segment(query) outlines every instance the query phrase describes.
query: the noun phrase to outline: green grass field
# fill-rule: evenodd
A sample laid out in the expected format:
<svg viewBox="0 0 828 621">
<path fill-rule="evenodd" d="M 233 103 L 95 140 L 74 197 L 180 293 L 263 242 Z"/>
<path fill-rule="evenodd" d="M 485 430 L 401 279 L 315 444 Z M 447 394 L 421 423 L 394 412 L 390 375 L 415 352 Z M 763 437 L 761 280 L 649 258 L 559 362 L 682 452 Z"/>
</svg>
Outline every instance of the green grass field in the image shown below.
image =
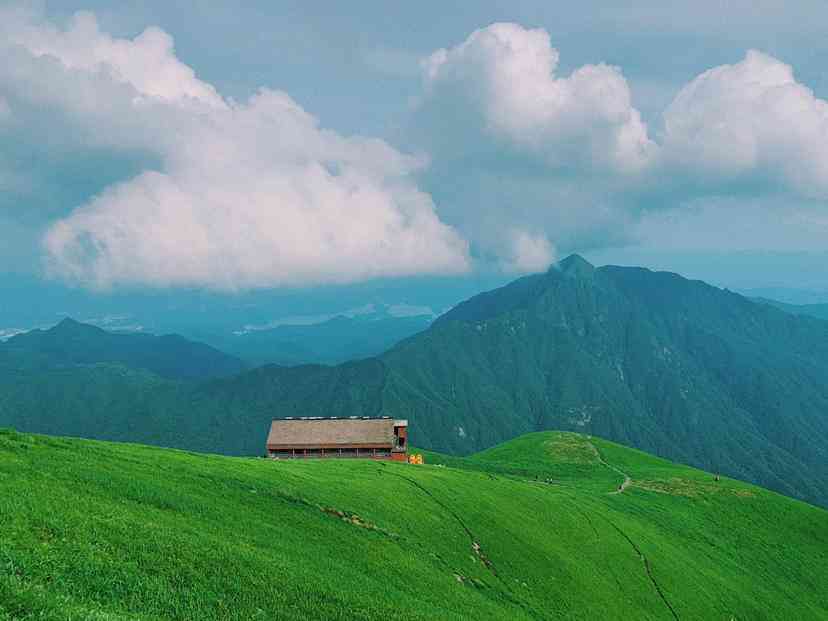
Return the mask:
<svg viewBox="0 0 828 621">
<path fill-rule="evenodd" d="M 595 438 L 552 432 L 528 435 L 465 459 L 426 453 L 426 466 L 364 461 L 277 461 L 211 456 L 140 446 L 28 435 L 0 431 L 0 620 L 313 619 L 722 619 L 828 619 L 828 512 L 762 489 L 681 466 Z"/>
</svg>

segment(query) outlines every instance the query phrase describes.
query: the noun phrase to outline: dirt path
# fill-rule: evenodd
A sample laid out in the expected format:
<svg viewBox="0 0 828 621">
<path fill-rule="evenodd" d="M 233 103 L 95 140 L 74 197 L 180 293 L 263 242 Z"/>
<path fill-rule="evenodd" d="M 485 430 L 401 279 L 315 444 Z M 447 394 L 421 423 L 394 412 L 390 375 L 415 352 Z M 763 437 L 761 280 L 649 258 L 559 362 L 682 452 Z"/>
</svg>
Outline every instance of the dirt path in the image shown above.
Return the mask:
<svg viewBox="0 0 828 621">
<path fill-rule="evenodd" d="M 623 477 L 623 481 L 617 489 L 608 493 L 608 495 L 614 495 L 623 493 L 629 486 L 632 482 L 631 478 L 628 474 L 604 460 L 600 452 L 594 444 L 590 443 L 597 459 L 602 465 L 612 470 Z"/>
<path fill-rule="evenodd" d="M 624 480 L 617 490 L 612 491 L 607 494 L 614 495 L 623 493 L 632 482 L 632 480 L 628 474 L 602 460 L 601 460 L 604 465 L 616 472 L 624 477 Z"/>
<path fill-rule="evenodd" d="M 610 520 L 605 518 L 608 523 L 628 542 L 643 563 L 647 577 L 653 586 L 657 594 L 671 614 L 675 621 L 680 621 L 676 611 L 668 600 L 663 590 L 655 578 L 649 559 L 644 554 L 638 545 L 620 528 Z M 598 449 L 594 444 L 589 443 L 593 450 L 598 461 L 604 466 L 620 475 L 624 478 L 620 486 L 615 490 L 607 493 L 613 495 L 622 494 L 629 486 L 632 482 L 631 477 L 625 472 L 605 460 Z"/>
</svg>

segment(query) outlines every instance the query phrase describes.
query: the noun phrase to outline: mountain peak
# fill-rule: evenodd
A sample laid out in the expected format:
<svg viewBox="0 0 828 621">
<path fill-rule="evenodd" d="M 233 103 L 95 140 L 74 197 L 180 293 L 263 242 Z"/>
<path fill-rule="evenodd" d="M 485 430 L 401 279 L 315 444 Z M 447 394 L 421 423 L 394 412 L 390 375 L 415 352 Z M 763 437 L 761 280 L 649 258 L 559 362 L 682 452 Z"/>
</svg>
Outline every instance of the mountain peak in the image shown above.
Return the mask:
<svg viewBox="0 0 828 621">
<path fill-rule="evenodd" d="M 83 334 L 104 332 L 99 328 L 92 325 L 79 322 L 67 316 L 47 332 L 49 332 L 67 335 L 72 334 Z"/>
<path fill-rule="evenodd" d="M 66 317 L 60 321 L 55 327 L 58 328 L 67 328 L 71 327 L 73 328 L 82 325 L 81 323 L 77 321 L 70 317 Z"/>
<path fill-rule="evenodd" d="M 569 276 L 578 277 L 590 276 L 595 272 L 595 267 L 580 255 L 576 254 L 572 254 L 559 262 L 557 268 L 564 274 Z"/>
</svg>

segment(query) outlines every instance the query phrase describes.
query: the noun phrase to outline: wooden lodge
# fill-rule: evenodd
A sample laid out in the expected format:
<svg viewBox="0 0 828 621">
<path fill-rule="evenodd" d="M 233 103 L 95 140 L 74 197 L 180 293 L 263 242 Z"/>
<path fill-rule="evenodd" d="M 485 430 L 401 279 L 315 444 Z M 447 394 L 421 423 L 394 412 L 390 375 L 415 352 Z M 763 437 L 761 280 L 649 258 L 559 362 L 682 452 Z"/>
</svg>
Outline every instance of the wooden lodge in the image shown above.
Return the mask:
<svg viewBox="0 0 828 621">
<path fill-rule="evenodd" d="M 327 417 L 290 417 L 273 420 L 267 440 L 267 455 L 275 459 L 312 458 L 360 458 L 407 461 L 407 421 L 385 417 L 351 417 L 345 418 Z"/>
</svg>

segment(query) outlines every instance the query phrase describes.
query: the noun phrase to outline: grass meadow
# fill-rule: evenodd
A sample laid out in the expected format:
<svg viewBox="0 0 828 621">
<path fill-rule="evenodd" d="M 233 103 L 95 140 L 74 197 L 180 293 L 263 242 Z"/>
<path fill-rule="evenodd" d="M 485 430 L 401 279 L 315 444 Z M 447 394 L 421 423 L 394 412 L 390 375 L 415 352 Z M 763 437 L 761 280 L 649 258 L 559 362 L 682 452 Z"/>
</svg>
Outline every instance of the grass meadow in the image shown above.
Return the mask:
<svg viewBox="0 0 828 621">
<path fill-rule="evenodd" d="M 557 432 L 531 434 L 464 459 L 425 452 L 425 466 L 359 460 L 289 461 L 212 456 L 143 446 L 21 434 L 0 431 L 0 621 L 48 619 L 60 620 L 382 619 L 683 619 L 828 619 L 828 512 L 756 487 L 675 464 L 596 438 Z"/>
</svg>

